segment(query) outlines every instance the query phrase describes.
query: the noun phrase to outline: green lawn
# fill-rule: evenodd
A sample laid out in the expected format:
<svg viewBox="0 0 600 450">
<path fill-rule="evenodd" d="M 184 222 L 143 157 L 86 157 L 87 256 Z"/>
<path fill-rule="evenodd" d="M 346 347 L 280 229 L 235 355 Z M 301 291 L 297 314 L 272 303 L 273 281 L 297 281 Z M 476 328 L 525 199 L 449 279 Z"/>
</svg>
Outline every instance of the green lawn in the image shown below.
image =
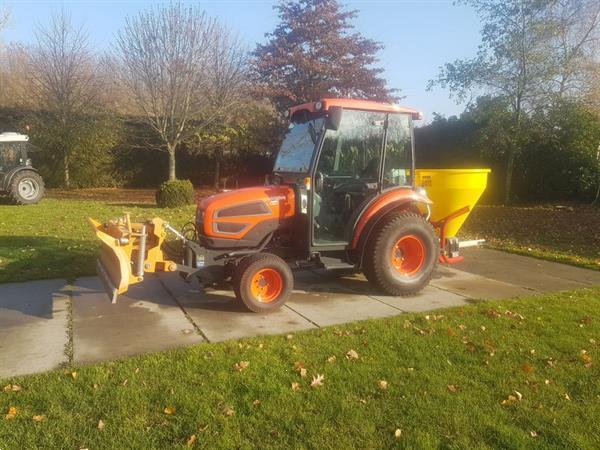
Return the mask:
<svg viewBox="0 0 600 450">
<path fill-rule="evenodd" d="M 158 216 L 179 227 L 194 217 L 195 206 L 178 209 L 161 209 L 149 204 L 135 204 L 57 199 L 45 199 L 41 204 L 24 207 L 0 204 L 0 282 L 19 281 L 48 278 L 60 278 L 73 279 L 77 276 L 95 274 L 95 262 L 99 249 L 99 244 L 86 218 L 90 217 L 103 221 L 117 217 L 128 211 L 133 219 L 139 221 Z"/>
<path fill-rule="evenodd" d="M 587 205 L 569 205 L 560 207 L 549 205 L 527 206 L 494 206 L 482 205 L 476 207 L 461 231 L 460 236 L 465 239 L 486 238 L 488 246 L 502 250 L 596 270 L 600 270 L 600 207 Z"/>
<path fill-rule="evenodd" d="M 194 446 L 205 448 L 380 448 L 399 447 L 488 448 L 600 448 L 600 387 L 600 288 L 523 299 L 476 303 L 467 307 L 358 323 L 285 336 L 263 337 L 194 347 L 33 376 L 4 380 L 2 385 L 17 385 L 20 392 L 0 392 L 0 448 L 153 448 L 184 447 L 193 435 L 197 438 Z M 324 375 L 323 386 L 312 388 L 310 382 L 315 375 Z M 359 359 L 349 359 L 344 355 L 354 349 Z M 249 365 L 240 371 L 234 366 L 244 361 Z M 379 380 L 387 381 L 387 389 L 380 388 Z M 297 368 L 304 367 L 307 375 L 303 378 Z M 10 407 L 15 415 L 4 418 Z M 291 389 L 292 383 L 299 383 L 299 390 Z"/>
</svg>

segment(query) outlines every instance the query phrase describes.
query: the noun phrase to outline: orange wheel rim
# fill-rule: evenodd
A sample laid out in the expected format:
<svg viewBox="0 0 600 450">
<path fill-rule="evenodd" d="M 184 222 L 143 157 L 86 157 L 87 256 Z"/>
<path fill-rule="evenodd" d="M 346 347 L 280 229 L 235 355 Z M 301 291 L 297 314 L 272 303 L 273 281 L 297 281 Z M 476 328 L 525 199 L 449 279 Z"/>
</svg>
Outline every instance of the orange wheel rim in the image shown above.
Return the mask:
<svg viewBox="0 0 600 450">
<path fill-rule="evenodd" d="M 277 299 L 283 290 L 283 279 L 279 272 L 273 269 L 268 268 L 262 269 L 255 273 L 251 280 L 251 293 L 259 302 L 268 303 Z"/>
<path fill-rule="evenodd" d="M 425 249 L 422 240 L 416 236 L 412 235 L 407 235 L 399 239 L 392 248 L 391 257 L 391 261 L 394 268 L 402 275 L 409 276 L 416 274 L 420 270 L 424 263 L 425 259 Z"/>
</svg>

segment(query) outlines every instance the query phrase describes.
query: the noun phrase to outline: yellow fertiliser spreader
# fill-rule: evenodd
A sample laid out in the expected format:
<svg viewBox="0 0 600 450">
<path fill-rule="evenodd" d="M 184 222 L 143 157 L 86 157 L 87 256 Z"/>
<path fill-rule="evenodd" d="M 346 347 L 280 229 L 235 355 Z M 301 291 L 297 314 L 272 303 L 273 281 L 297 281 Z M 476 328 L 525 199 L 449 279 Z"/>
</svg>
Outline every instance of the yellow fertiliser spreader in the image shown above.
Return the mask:
<svg viewBox="0 0 600 450">
<path fill-rule="evenodd" d="M 147 272 L 178 272 L 186 281 L 194 277 L 206 285 L 230 280 L 237 298 L 251 311 L 263 313 L 282 307 L 293 288 L 294 280 L 292 270 L 308 268 L 362 272 L 376 288 L 390 295 L 413 295 L 427 285 L 438 262 L 452 263 L 460 260 L 459 248 L 482 243 L 478 241 L 459 242 L 456 235 L 486 187 L 489 169 L 414 169 L 413 121 L 420 118 L 419 112 L 409 108 L 372 101 L 328 98 L 290 108 L 290 126 L 265 185 L 216 194 L 198 201 L 195 221 L 180 231 L 158 218 L 133 224 L 128 216 L 104 223 L 89 219 L 103 247 L 96 267 L 112 302 L 132 284 L 142 282 Z M 166 234 L 172 234 L 178 243 L 165 245 Z"/>
</svg>

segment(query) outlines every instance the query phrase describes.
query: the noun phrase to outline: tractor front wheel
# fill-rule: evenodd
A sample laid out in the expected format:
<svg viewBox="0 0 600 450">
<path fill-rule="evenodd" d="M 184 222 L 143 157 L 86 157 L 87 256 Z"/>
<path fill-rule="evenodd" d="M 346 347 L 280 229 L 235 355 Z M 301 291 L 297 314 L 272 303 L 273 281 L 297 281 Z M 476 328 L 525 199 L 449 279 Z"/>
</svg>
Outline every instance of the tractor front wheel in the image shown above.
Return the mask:
<svg viewBox="0 0 600 450">
<path fill-rule="evenodd" d="M 28 170 L 23 170 L 16 173 L 11 181 L 8 193 L 10 199 L 13 203 L 22 205 L 38 203 L 42 198 L 44 194 L 44 184 L 40 175 L 34 171 Z"/>
<path fill-rule="evenodd" d="M 265 313 L 273 311 L 281 307 L 287 299 L 293 288 L 293 275 L 287 263 L 277 255 L 266 253 L 259 253 L 248 256 L 241 260 L 235 271 L 232 281 L 236 295 L 244 304 L 250 310 L 257 313 Z"/>
<path fill-rule="evenodd" d="M 418 214 L 406 211 L 384 218 L 374 231 L 369 241 L 365 255 L 364 272 L 368 280 L 377 287 L 388 294 L 405 296 L 415 294 L 424 288 L 429 282 L 431 278 L 439 257 L 439 248 L 434 230 L 430 223 Z"/>
</svg>

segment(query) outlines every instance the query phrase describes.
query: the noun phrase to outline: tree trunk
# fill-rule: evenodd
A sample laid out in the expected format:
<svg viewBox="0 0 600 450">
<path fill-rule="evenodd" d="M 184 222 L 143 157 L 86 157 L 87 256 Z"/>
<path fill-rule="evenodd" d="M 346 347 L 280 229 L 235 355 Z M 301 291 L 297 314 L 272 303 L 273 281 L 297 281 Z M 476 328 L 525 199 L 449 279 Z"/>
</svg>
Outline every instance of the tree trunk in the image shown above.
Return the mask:
<svg viewBox="0 0 600 450">
<path fill-rule="evenodd" d="M 593 205 L 597 204 L 599 199 L 600 199 L 600 145 L 598 146 L 597 157 L 597 176 L 596 174 L 597 189 L 595 197 L 593 201 L 592 200 L 592 205 Z"/>
<path fill-rule="evenodd" d="M 214 189 L 217 190 L 219 189 L 220 176 L 221 156 L 219 151 L 215 152 L 215 168 L 214 185 Z"/>
<path fill-rule="evenodd" d="M 66 189 L 70 189 L 70 174 L 69 163 L 69 159 L 67 154 L 65 154 L 64 157 L 64 184 Z"/>
<path fill-rule="evenodd" d="M 506 205 L 510 203 L 511 199 L 511 194 L 512 180 L 514 165 L 514 150 L 510 149 L 509 151 L 506 168 L 505 186 L 504 199 L 504 204 Z"/>
<path fill-rule="evenodd" d="M 168 181 L 172 181 L 176 180 L 176 145 L 167 145 L 168 153 L 169 157 L 168 176 Z"/>
</svg>

